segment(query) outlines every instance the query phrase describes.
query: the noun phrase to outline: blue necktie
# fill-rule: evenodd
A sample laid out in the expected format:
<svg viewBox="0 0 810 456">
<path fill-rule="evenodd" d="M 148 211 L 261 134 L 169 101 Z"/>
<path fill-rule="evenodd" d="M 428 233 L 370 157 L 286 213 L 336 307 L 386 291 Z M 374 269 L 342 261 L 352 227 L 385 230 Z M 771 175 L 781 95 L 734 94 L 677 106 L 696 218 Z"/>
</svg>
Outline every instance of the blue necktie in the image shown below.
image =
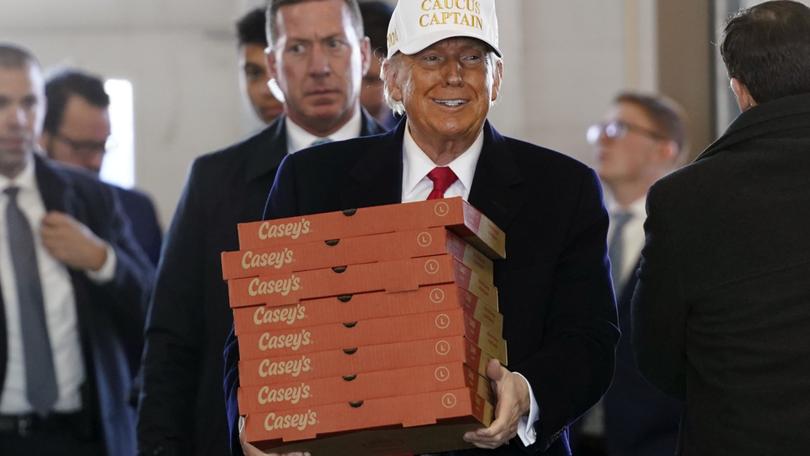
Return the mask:
<svg viewBox="0 0 810 456">
<path fill-rule="evenodd" d="M 40 416 L 47 415 L 58 398 L 58 390 L 52 353 L 45 316 L 44 302 L 32 230 L 28 220 L 18 206 L 17 199 L 18 187 L 8 187 L 4 191 L 8 197 L 8 203 L 6 209 L 6 219 L 11 257 L 17 286 L 24 357 L 27 397 L 31 405 Z"/>
<path fill-rule="evenodd" d="M 332 142 L 333 141 L 330 137 L 326 137 L 324 138 L 320 138 L 313 141 L 310 145 L 310 147 L 312 147 Z"/>
</svg>

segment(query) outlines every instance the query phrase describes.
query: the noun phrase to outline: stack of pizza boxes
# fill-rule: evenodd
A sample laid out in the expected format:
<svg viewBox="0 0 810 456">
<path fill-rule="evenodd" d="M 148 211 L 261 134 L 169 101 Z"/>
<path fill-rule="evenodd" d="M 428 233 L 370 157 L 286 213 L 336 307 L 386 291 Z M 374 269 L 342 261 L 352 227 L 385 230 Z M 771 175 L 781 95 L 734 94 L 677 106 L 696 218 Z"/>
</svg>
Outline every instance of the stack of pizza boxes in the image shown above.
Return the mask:
<svg viewBox="0 0 810 456">
<path fill-rule="evenodd" d="M 223 277 L 227 282 L 240 354 L 238 403 L 241 415 L 246 415 L 245 431 L 247 440 L 262 449 L 274 452 L 310 451 L 316 454 L 345 454 L 384 455 L 432 452 L 464 448 L 463 432 L 490 424 L 495 400 L 484 371 L 493 357 L 506 364 L 506 346 L 502 336 L 503 323 L 493 279 L 493 260 L 505 257 L 505 235 L 497 226 L 459 197 L 239 224 L 239 252 L 222 252 Z"/>
</svg>

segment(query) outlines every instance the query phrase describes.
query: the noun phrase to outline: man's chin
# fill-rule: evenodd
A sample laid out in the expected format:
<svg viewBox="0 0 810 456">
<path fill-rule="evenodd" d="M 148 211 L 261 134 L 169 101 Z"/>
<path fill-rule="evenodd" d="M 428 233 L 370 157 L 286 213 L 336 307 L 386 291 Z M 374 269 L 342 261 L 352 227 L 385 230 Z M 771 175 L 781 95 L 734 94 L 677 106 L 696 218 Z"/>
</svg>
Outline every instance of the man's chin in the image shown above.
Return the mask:
<svg viewBox="0 0 810 456">
<path fill-rule="evenodd" d="M 343 118 L 348 110 L 345 106 L 336 104 L 331 105 L 326 105 L 311 107 L 307 113 L 307 117 L 315 121 L 322 123 L 330 123 L 337 122 Z"/>
</svg>

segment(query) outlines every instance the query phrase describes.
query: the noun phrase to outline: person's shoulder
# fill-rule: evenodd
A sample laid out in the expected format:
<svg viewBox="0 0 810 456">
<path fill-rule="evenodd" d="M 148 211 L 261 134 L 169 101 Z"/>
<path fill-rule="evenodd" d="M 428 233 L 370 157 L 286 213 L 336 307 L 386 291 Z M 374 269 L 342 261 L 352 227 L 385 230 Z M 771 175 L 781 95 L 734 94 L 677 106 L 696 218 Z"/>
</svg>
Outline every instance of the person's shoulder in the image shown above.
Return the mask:
<svg viewBox="0 0 810 456">
<path fill-rule="evenodd" d="M 89 191 L 102 191 L 112 193 L 112 188 L 110 185 L 100 181 L 97 175 L 83 168 L 59 162 L 49 158 L 45 158 L 37 165 L 47 167 L 51 172 L 60 177 L 63 182 L 73 188 L 84 192 Z"/>
<path fill-rule="evenodd" d="M 652 185 L 649 193 L 662 196 L 669 195 L 677 195 L 679 200 L 689 194 L 699 195 L 708 191 L 706 187 L 713 187 L 722 183 L 722 176 L 728 172 L 725 154 L 716 154 L 690 163 L 676 170 L 661 178 Z"/>
<path fill-rule="evenodd" d="M 564 176 L 572 174 L 589 174 L 593 172 L 589 166 L 573 157 L 552 149 L 525 141 L 510 137 L 503 136 L 503 139 L 506 150 L 510 151 L 520 166 L 522 170 L 530 170 L 534 172 L 541 171 L 547 174 L 552 175 Z"/>
<path fill-rule="evenodd" d="M 242 140 L 217 150 L 201 155 L 194 160 L 193 166 L 198 167 L 210 167 L 219 168 L 244 161 L 253 153 L 257 151 L 263 151 L 272 146 L 277 139 L 277 132 L 273 126 L 268 126 L 262 130 Z"/>
<path fill-rule="evenodd" d="M 109 184 L 117 195 L 120 201 L 126 206 L 135 206 L 152 209 L 154 205 L 150 196 L 140 190 L 133 188 L 127 188 L 112 184 Z"/>
<path fill-rule="evenodd" d="M 357 137 L 348 140 L 331 142 L 301 150 L 287 157 L 287 159 L 298 163 L 310 165 L 335 165 L 339 163 L 352 163 L 363 158 L 368 152 L 380 147 L 388 133 L 384 133 L 376 135 Z"/>
</svg>

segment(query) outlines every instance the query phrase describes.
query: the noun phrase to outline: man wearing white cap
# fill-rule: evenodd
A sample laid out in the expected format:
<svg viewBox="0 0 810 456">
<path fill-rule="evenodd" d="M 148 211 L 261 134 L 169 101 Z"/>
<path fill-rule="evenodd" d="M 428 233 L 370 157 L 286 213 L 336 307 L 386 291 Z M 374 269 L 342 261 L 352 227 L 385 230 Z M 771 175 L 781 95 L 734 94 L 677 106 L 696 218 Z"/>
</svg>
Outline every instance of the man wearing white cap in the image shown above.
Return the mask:
<svg viewBox="0 0 810 456">
<path fill-rule="evenodd" d="M 566 427 L 599 399 L 611 381 L 618 331 L 606 255 L 607 216 L 596 175 L 584 165 L 559 153 L 500 135 L 486 119 L 490 106 L 497 100 L 503 73 L 494 0 L 406 0 L 398 3 L 389 26 L 387 58 L 382 67 L 387 99 L 393 110 L 406 114 L 396 129 L 384 135 L 333 143 L 288 156 L 282 164 L 268 202 L 265 218 L 277 218 L 440 197 L 463 196 L 507 233 L 507 259 L 495 263 L 495 278 L 510 358 L 508 367 L 492 361 L 486 372 L 497 395 L 496 419 L 489 427 L 465 434 L 462 439 L 478 447 L 462 454 L 503 455 L 570 455 Z M 238 346 L 232 336 L 226 349 L 226 390 L 229 407 L 236 407 Z M 251 445 L 242 444 L 247 454 L 257 454 Z"/>
</svg>

